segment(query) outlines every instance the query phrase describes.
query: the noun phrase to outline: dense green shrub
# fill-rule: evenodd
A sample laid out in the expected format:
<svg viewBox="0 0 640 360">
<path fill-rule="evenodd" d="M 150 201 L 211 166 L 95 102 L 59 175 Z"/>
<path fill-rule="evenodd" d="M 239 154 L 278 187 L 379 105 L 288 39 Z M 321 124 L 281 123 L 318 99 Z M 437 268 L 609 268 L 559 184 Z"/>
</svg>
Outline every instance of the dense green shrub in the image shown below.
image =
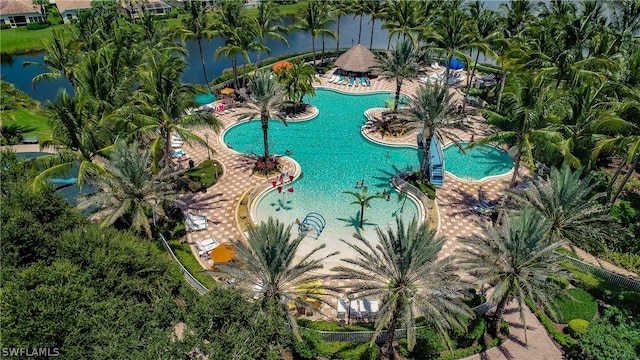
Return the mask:
<svg viewBox="0 0 640 360">
<path fill-rule="evenodd" d="M 50 25 L 50 23 L 46 22 L 33 22 L 26 25 L 27 30 L 38 30 L 48 28 Z"/>
<path fill-rule="evenodd" d="M 567 264 L 566 265 L 579 281 L 575 285 L 583 288 L 591 294 L 594 298 L 599 299 L 610 305 L 630 311 L 636 315 L 640 314 L 640 307 L 637 306 L 640 304 L 640 292 L 629 289 L 599 278 L 592 274 L 583 272 L 571 265 Z"/>
<path fill-rule="evenodd" d="M 630 231 L 631 234 L 626 233 L 622 233 L 615 237 L 613 243 L 609 244 L 609 248 L 618 252 L 640 255 L 640 241 L 637 240 L 640 238 L 640 199 L 632 195 L 629 200 L 625 199 L 618 200 L 611 208 L 610 215 L 620 220 L 622 226 Z"/>
<path fill-rule="evenodd" d="M 574 319 L 584 319 L 589 321 L 595 317 L 598 309 L 597 303 L 593 297 L 585 290 L 577 288 L 567 290 L 567 294 L 572 297 L 563 297 L 557 300 L 559 316 L 559 321 L 563 323 L 567 323 Z"/>
<path fill-rule="evenodd" d="M 418 181 L 419 175 L 420 174 L 416 172 L 409 176 L 407 180 L 410 184 L 416 187 L 428 197 L 431 199 L 436 199 L 436 189 L 434 185 L 429 182 L 427 178 L 423 178 L 421 182 Z"/>
<path fill-rule="evenodd" d="M 586 331 L 578 336 L 583 354 L 582 358 L 597 360 L 628 360 L 637 359 L 640 349 L 640 323 L 631 316 L 630 313 L 620 310 L 615 307 L 609 307 L 603 316 L 592 323 Z"/>
<path fill-rule="evenodd" d="M 315 330 L 320 331 L 335 331 L 339 332 L 362 331 L 370 331 L 374 330 L 374 323 L 362 323 L 347 325 L 342 325 L 332 321 L 319 320 L 315 321 L 306 318 L 302 318 L 298 320 L 298 325 L 301 327 Z"/>
<path fill-rule="evenodd" d="M 569 354 L 575 354 L 577 350 L 576 349 L 576 343 L 574 339 L 569 336 L 564 334 L 557 329 L 556 328 L 550 318 L 543 312 L 538 310 L 531 299 L 532 298 L 526 298 L 525 302 L 531 310 L 538 318 L 547 331 L 558 344 Z"/>
<path fill-rule="evenodd" d="M 408 352 L 409 356 L 416 359 L 426 359 L 438 357 L 442 351 L 444 351 L 447 347 L 443 340 L 441 339 L 441 335 L 431 328 L 425 327 L 416 329 L 416 343 L 412 351 Z"/>
<path fill-rule="evenodd" d="M 453 342 L 452 347 L 457 348 L 467 348 L 479 343 L 486 330 L 487 324 L 483 316 L 478 316 L 475 318 L 461 320 L 466 325 L 466 329 L 451 329 L 451 339 Z"/>
<path fill-rule="evenodd" d="M 623 253 L 608 251 L 600 256 L 605 260 L 610 261 L 625 269 L 640 275 L 640 254 Z"/>
<path fill-rule="evenodd" d="M 572 319 L 568 324 L 569 331 L 572 336 L 576 336 L 577 334 L 581 334 L 586 332 L 588 328 L 589 324 L 589 322 L 583 319 Z"/>
<path fill-rule="evenodd" d="M 305 331 L 301 331 L 301 336 L 303 337 L 303 341 L 298 341 L 294 342 L 293 347 L 293 354 L 295 359 L 304 360 L 312 360 L 317 358 L 320 354 L 319 350 L 319 345 L 322 341 L 321 337 L 317 331 Z"/>
<path fill-rule="evenodd" d="M 9 24 L 3 24 L 1 25 L 0 26 L 0 30 L 9 29 L 11 29 L 11 25 Z"/>
</svg>

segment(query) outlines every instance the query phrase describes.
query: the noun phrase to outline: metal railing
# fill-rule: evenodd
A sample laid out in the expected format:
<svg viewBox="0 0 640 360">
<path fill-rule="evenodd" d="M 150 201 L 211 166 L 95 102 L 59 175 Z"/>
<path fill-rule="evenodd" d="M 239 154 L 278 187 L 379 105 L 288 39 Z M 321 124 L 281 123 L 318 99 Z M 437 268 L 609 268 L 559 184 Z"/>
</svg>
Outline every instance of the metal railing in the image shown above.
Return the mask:
<svg viewBox="0 0 640 360">
<path fill-rule="evenodd" d="M 192 275 L 184 266 L 176 256 L 168 243 L 163 235 L 159 234 L 161 240 L 165 248 L 171 257 L 178 263 L 182 270 L 184 274 L 185 280 L 201 295 L 206 294 L 209 290 Z"/>
<path fill-rule="evenodd" d="M 406 194 L 411 194 L 417 198 L 423 205 L 426 213 L 428 210 L 428 198 L 421 190 L 407 182 L 403 177 L 404 176 L 412 172 L 406 172 L 404 173 L 400 173 L 392 178 L 392 184 L 402 192 Z"/>
<path fill-rule="evenodd" d="M 600 278 L 624 287 L 640 292 L 640 282 L 636 280 L 611 272 L 605 269 L 601 268 L 564 254 L 560 254 L 568 261 L 579 269 L 585 272 L 590 273 Z"/>
<path fill-rule="evenodd" d="M 362 343 L 371 341 L 375 333 L 374 331 L 346 331 L 342 332 L 338 331 L 324 331 L 300 327 L 300 329 L 317 332 L 324 341 L 331 342 L 341 342 Z M 488 303 L 484 303 L 472 308 L 477 314 L 482 315 L 492 308 Z M 404 328 L 396 329 L 394 333 L 394 340 L 397 340 L 406 337 L 408 331 Z M 376 338 L 375 342 L 379 344 L 384 342 L 386 338 L 388 330 L 382 330 Z M 424 325 L 419 327 L 415 329 L 424 328 Z M 285 327 L 290 330 L 288 326 Z"/>
</svg>

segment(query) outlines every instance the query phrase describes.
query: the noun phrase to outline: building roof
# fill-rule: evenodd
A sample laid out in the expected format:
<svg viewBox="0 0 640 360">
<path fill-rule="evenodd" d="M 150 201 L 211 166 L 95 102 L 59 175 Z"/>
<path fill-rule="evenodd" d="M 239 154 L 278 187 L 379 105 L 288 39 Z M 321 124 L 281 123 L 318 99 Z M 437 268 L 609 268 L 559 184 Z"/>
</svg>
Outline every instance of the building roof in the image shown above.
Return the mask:
<svg viewBox="0 0 640 360">
<path fill-rule="evenodd" d="M 91 9 L 91 0 L 56 0 L 56 5 L 60 13 L 71 10 L 78 10 Z"/>
<path fill-rule="evenodd" d="M 335 65 L 343 70 L 363 73 L 368 71 L 375 63 L 375 56 L 371 51 L 359 43 L 343 54 L 335 61 Z"/>
<path fill-rule="evenodd" d="M 37 13 L 41 14 L 39 7 L 34 6 L 31 0 L 0 0 L 0 14 L 3 15 L 21 14 L 30 13 Z"/>
</svg>

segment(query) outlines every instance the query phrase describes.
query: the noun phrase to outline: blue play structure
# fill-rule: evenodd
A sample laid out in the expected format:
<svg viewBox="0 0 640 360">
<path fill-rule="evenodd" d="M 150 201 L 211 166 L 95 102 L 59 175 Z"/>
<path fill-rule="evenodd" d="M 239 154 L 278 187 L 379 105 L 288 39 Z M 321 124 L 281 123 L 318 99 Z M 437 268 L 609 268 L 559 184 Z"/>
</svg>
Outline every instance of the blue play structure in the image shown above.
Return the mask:
<svg viewBox="0 0 640 360">
<path fill-rule="evenodd" d="M 300 233 L 304 232 L 308 233 L 313 230 L 316 234 L 316 240 L 320 236 L 326 225 L 326 221 L 320 214 L 316 213 L 309 213 L 303 220 L 303 221 L 298 224 L 298 232 Z"/>
<path fill-rule="evenodd" d="M 434 185 L 438 186 L 442 186 L 444 182 L 444 174 L 445 168 L 443 151 L 439 137 L 433 134 L 431 141 L 429 152 L 429 157 L 426 170 L 430 178 L 430 182 Z"/>
<path fill-rule="evenodd" d="M 52 184 L 58 186 L 66 186 L 74 184 L 78 180 L 74 177 L 70 177 L 72 178 L 63 179 L 59 178 L 52 178 L 48 181 Z"/>
</svg>

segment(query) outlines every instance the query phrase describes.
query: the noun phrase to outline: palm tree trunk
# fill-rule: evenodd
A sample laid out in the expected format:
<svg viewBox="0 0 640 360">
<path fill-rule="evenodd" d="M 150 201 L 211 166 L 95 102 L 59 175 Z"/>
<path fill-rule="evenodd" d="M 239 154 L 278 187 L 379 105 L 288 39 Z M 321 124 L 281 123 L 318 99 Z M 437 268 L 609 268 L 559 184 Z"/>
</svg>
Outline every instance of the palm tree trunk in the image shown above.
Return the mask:
<svg viewBox="0 0 640 360">
<path fill-rule="evenodd" d="M 387 51 L 391 50 L 390 49 L 391 35 L 389 35 L 388 40 Z"/>
<path fill-rule="evenodd" d="M 628 171 L 627 173 L 614 196 L 611 201 L 611 204 L 615 203 L 615 202 L 618 198 L 623 190 L 624 186 L 635 170 L 637 166 L 640 159 L 640 156 L 636 156 L 636 157 L 631 167 Z"/>
<path fill-rule="evenodd" d="M 164 146 L 165 150 L 165 162 L 164 167 L 166 171 L 170 171 L 172 166 L 172 157 L 171 136 L 171 131 L 167 130 L 165 142 Z"/>
<path fill-rule="evenodd" d="M 235 53 L 232 58 L 232 66 L 234 82 L 234 88 L 239 88 L 238 83 L 237 61 L 237 59 Z"/>
<path fill-rule="evenodd" d="M 510 183 L 510 187 L 514 187 L 519 174 L 519 170 L 521 159 L 521 152 L 519 147 L 514 160 L 514 172 Z"/>
<path fill-rule="evenodd" d="M 464 114 L 464 112 L 466 107 L 467 99 L 469 95 L 470 89 L 473 83 L 473 79 L 476 70 L 480 52 L 478 51 L 476 55 L 470 76 L 469 76 L 467 89 L 463 102 L 463 106 L 462 110 Z"/>
<path fill-rule="evenodd" d="M 315 37 L 312 32 L 312 47 L 313 65 L 315 68 L 316 62 L 315 43 Z"/>
<path fill-rule="evenodd" d="M 362 28 L 363 18 L 363 14 L 360 15 L 359 29 L 358 40 L 358 44 L 361 44 L 361 38 Z"/>
<path fill-rule="evenodd" d="M 323 32 L 322 37 L 322 52 L 321 59 L 322 57 L 321 63 L 324 63 L 325 57 L 325 35 Z"/>
<path fill-rule="evenodd" d="M 202 68 L 204 77 L 207 87 L 210 93 L 212 91 L 210 86 L 206 70 L 205 63 L 205 62 L 202 49 L 201 40 L 199 37 L 197 40 L 199 48 L 201 61 Z"/>
<path fill-rule="evenodd" d="M 243 55 L 243 67 L 242 65 L 243 73 L 243 88 L 246 88 L 246 75 L 247 77 L 246 68 L 246 60 Z"/>
<path fill-rule="evenodd" d="M 269 158 L 269 154 L 268 133 L 268 123 L 269 119 L 268 116 L 262 116 L 261 119 L 263 135 L 264 152 L 264 156 L 265 160 Z"/>
<path fill-rule="evenodd" d="M 493 317 L 490 324 L 490 333 L 495 336 L 499 336 L 500 324 L 507 304 L 511 296 L 506 296 L 499 302 L 497 306 Z"/>
<path fill-rule="evenodd" d="M 364 209 L 365 205 L 363 201 L 361 204 L 360 218 L 360 222 L 359 224 L 361 229 L 363 229 L 364 211 Z"/>
<path fill-rule="evenodd" d="M 609 194 L 613 187 L 617 178 L 620 174 L 621 173 L 623 168 L 625 165 L 625 160 L 621 161 L 615 173 L 608 184 L 606 189 L 605 190 L 605 194 Z"/>
<path fill-rule="evenodd" d="M 375 18 L 372 17 L 372 24 L 371 33 L 370 46 L 369 50 L 371 51 L 372 49 L 374 34 Z"/>
<path fill-rule="evenodd" d="M 385 356 L 389 359 L 395 359 L 394 355 L 393 342 L 396 328 L 397 324 L 397 311 L 390 321 L 388 328 L 387 333 L 384 344 L 382 348 L 385 353 Z"/>
<path fill-rule="evenodd" d="M 507 74 L 506 69 L 501 72 L 500 82 L 500 86 L 497 103 L 496 107 L 496 111 L 500 112 L 501 103 L 503 92 L 505 86 Z"/>
<path fill-rule="evenodd" d="M 397 78 L 396 83 L 395 102 L 393 106 L 393 110 L 392 111 L 393 113 L 397 113 L 398 109 L 399 99 L 401 91 L 402 83 L 402 79 L 398 79 Z"/>
<path fill-rule="evenodd" d="M 336 54 L 335 56 L 337 57 L 339 53 L 340 32 L 340 21 L 341 17 L 342 16 L 338 15 L 337 22 L 337 37 L 336 50 Z"/>
<path fill-rule="evenodd" d="M 259 69 L 259 65 L 261 56 L 261 51 L 259 50 L 257 50 L 256 58 L 256 62 L 255 73 L 257 73 Z"/>
</svg>

